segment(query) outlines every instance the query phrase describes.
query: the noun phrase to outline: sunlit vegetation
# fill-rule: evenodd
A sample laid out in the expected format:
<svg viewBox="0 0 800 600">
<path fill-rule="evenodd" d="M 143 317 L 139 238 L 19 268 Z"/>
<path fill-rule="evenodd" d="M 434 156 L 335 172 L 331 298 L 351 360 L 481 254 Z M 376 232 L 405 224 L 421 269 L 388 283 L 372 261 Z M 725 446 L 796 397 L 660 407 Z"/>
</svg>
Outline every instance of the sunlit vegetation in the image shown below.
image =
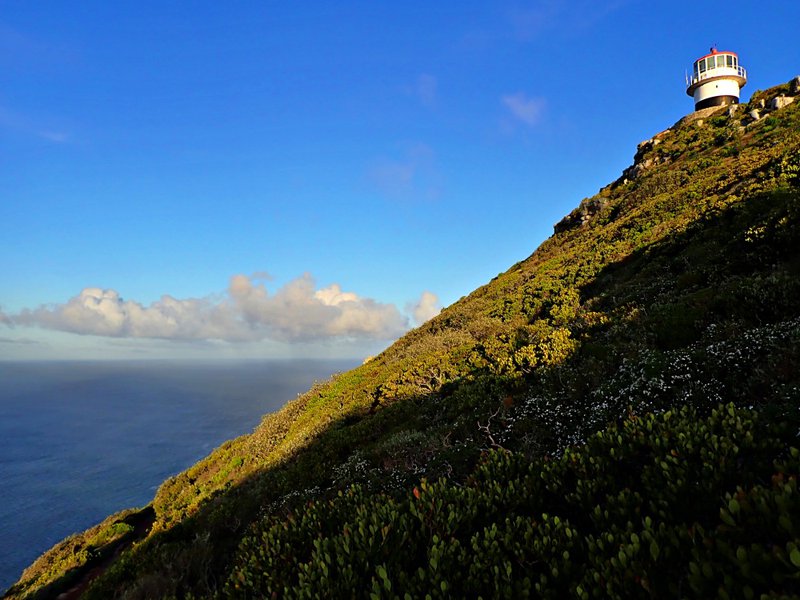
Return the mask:
<svg viewBox="0 0 800 600">
<path fill-rule="evenodd" d="M 686 119 L 639 149 L 634 170 L 580 204 L 586 218 L 560 230 L 529 256 L 358 368 L 320 384 L 265 419 L 252 434 L 232 440 L 183 473 L 163 483 L 152 504 L 156 516 L 151 532 L 124 551 L 87 589 L 86 598 L 115 598 L 236 596 L 314 597 L 328 590 L 343 597 L 511 597 L 538 596 L 750 597 L 800 593 L 796 437 L 800 382 L 800 100 L 751 123 L 745 106 L 731 116 L 724 107 L 700 119 Z M 14 598 L 68 588 L 69 578 L 94 564 L 92 555 L 75 553 L 65 541 L 36 562 L 9 593 Z M 784 86 L 755 94 L 751 106 L 789 88 Z M 70 539 L 84 546 L 99 534 L 96 528 Z"/>
</svg>

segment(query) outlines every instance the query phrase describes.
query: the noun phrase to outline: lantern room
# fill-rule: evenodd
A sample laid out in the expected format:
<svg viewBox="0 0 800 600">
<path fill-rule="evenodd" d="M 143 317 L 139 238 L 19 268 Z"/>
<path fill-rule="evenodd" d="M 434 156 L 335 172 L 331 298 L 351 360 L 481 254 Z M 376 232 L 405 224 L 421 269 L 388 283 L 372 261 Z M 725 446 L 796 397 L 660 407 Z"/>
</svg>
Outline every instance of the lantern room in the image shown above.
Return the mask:
<svg viewBox="0 0 800 600">
<path fill-rule="evenodd" d="M 718 51 L 712 47 L 710 53 L 694 61 L 691 78 L 687 74 L 687 94 L 694 97 L 695 110 L 716 106 L 723 106 L 739 103 L 740 89 L 747 83 L 746 70 L 739 64 L 738 54 L 732 52 L 724 51 Z"/>
</svg>

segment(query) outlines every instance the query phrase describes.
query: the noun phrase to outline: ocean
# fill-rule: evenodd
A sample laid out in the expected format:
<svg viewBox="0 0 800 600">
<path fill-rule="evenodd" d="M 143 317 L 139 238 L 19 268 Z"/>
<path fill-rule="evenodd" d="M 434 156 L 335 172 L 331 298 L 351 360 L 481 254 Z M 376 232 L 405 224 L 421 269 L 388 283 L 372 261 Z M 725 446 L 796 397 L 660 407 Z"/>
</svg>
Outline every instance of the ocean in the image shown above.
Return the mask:
<svg viewBox="0 0 800 600">
<path fill-rule="evenodd" d="M 0 362 L 0 592 L 10 586 L 36 557 L 66 536 L 92 526 L 115 511 L 149 504 L 160 483 L 199 460 L 224 441 L 253 430 L 263 415 L 276 410 L 317 381 L 357 365 L 354 361 L 310 360 L 275 360 L 236 362 L 121 362 Z"/>
</svg>

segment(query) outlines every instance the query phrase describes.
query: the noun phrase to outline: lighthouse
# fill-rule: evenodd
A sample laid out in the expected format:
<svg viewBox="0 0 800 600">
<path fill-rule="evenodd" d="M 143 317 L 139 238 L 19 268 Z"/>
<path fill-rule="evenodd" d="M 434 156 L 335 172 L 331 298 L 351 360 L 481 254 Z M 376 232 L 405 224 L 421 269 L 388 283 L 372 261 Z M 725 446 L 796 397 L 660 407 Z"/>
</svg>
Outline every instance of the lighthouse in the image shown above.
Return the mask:
<svg viewBox="0 0 800 600">
<path fill-rule="evenodd" d="M 746 70 L 739 64 L 738 54 L 732 52 L 724 51 L 719 51 L 715 48 L 711 48 L 710 53 L 694 61 L 691 78 L 687 75 L 687 94 L 694 97 L 695 111 L 705 108 L 716 106 L 723 106 L 739 103 L 740 89 L 747 83 Z"/>
</svg>

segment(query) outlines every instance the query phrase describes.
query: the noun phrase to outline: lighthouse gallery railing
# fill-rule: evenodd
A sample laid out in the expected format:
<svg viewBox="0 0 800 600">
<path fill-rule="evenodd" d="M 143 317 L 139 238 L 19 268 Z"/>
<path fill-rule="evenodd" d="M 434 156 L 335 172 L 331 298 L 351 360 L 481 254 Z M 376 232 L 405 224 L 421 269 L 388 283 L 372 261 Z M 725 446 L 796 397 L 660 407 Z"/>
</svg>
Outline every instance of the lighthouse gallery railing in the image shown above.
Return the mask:
<svg viewBox="0 0 800 600">
<path fill-rule="evenodd" d="M 734 74 L 745 79 L 746 79 L 746 70 L 740 66 L 735 67 L 718 67 L 706 70 L 705 72 L 697 74 L 693 74 L 690 79 L 687 74 L 687 85 L 692 85 L 709 78 L 714 77 Z"/>
</svg>

